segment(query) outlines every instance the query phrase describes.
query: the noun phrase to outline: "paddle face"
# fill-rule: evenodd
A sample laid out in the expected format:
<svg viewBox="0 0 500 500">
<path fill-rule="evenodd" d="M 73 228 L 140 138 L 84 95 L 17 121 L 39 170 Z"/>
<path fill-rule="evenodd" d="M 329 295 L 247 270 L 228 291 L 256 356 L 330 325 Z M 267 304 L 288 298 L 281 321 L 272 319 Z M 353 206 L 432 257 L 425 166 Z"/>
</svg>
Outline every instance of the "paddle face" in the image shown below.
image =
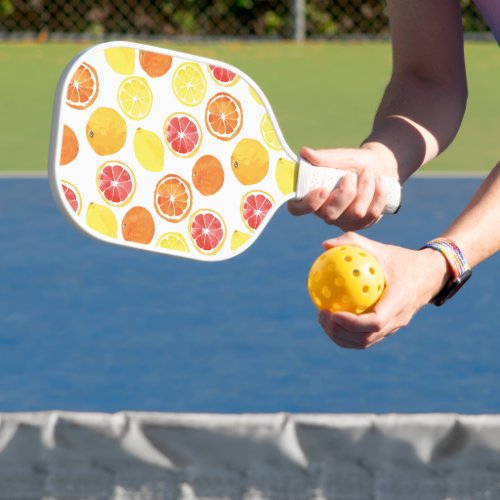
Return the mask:
<svg viewBox="0 0 500 500">
<path fill-rule="evenodd" d="M 56 200 L 71 222 L 87 234 L 103 241 L 149 251 L 206 261 L 223 260 L 239 254 L 254 242 L 278 207 L 295 194 L 296 158 L 285 143 L 267 99 L 251 79 L 239 70 L 219 62 L 154 47 L 124 42 L 114 42 L 95 46 L 81 54 L 68 66 L 59 83 L 54 111 L 49 164 L 49 177 Z"/>
</svg>

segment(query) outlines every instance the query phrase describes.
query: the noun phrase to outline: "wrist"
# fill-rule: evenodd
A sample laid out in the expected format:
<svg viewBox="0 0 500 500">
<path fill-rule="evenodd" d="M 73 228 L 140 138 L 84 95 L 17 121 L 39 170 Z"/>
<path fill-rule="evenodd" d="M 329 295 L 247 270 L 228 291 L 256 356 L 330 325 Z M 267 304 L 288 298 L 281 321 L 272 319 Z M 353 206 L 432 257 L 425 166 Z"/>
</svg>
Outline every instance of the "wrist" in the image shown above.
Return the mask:
<svg viewBox="0 0 500 500">
<path fill-rule="evenodd" d="M 424 276 L 426 294 L 425 295 L 425 299 L 426 303 L 431 302 L 434 297 L 441 291 L 448 281 L 452 278 L 452 274 L 445 257 L 441 253 L 429 248 L 423 248 L 418 251 L 424 261 L 420 265 L 420 269 L 425 269 L 426 271 Z"/>
<path fill-rule="evenodd" d="M 376 174 L 380 176 L 387 176 L 395 178 L 399 180 L 398 167 L 397 160 L 393 152 L 387 146 L 380 142 L 367 140 L 361 144 L 361 149 L 371 151 L 377 155 L 379 168 L 377 170 Z"/>
</svg>

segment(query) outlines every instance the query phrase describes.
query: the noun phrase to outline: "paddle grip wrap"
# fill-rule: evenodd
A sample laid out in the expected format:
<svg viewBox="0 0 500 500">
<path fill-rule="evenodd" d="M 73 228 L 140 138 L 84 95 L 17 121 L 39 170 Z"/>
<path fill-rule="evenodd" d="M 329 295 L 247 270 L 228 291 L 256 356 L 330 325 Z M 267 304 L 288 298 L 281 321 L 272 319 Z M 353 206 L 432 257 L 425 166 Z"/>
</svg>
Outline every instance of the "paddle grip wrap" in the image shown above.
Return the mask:
<svg viewBox="0 0 500 500">
<path fill-rule="evenodd" d="M 296 199 L 302 199 L 311 191 L 323 187 L 333 190 L 337 185 L 340 180 L 348 171 L 326 167 L 319 167 L 311 164 L 303 159 L 299 159 L 299 164 L 296 195 Z M 401 203 L 401 197 L 402 191 L 401 186 L 395 178 L 384 176 L 381 181 L 387 197 L 386 205 L 383 211 L 384 214 L 394 214 L 399 210 Z"/>
</svg>

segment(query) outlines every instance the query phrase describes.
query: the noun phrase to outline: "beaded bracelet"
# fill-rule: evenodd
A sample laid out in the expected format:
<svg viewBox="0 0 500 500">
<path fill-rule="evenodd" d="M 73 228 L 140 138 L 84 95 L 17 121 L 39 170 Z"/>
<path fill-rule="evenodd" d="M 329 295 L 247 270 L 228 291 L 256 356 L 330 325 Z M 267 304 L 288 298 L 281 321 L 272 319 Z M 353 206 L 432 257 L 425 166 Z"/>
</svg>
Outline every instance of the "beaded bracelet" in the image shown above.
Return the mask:
<svg viewBox="0 0 500 500">
<path fill-rule="evenodd" d="M 444 256 L 452 273 L 453 277 L 431 301 L 435 305 L 439 306 L 454 295 L 472 275 L 472 271 L 459 247 L 451 240 L 447 238 L 436 238 L 425 244 L 421 249 L 428 248 L 438 251 Z"/>
</svg>

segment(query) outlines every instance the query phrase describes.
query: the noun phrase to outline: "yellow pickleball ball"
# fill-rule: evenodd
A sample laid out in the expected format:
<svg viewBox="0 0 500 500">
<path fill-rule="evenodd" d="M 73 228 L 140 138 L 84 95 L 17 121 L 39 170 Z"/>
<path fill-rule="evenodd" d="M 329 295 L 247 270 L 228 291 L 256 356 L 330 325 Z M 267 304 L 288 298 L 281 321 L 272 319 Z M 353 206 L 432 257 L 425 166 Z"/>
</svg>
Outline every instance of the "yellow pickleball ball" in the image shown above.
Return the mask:
<svg viewBox="0 0 500 500">
<path fill-rule="evenodd" d="M 340 246 L 329 249 L 317 258 L 310 270 L 308 280 L 308 290 L 314 304 L 320 309 L 325 309 L 333 312 L 346 311 L 357 314 L 368 312 L 377 302 L 385 289 L 385 279 L 383 270 L 376 258 L 364 249 L 354 246 Z"/>
</svg>

